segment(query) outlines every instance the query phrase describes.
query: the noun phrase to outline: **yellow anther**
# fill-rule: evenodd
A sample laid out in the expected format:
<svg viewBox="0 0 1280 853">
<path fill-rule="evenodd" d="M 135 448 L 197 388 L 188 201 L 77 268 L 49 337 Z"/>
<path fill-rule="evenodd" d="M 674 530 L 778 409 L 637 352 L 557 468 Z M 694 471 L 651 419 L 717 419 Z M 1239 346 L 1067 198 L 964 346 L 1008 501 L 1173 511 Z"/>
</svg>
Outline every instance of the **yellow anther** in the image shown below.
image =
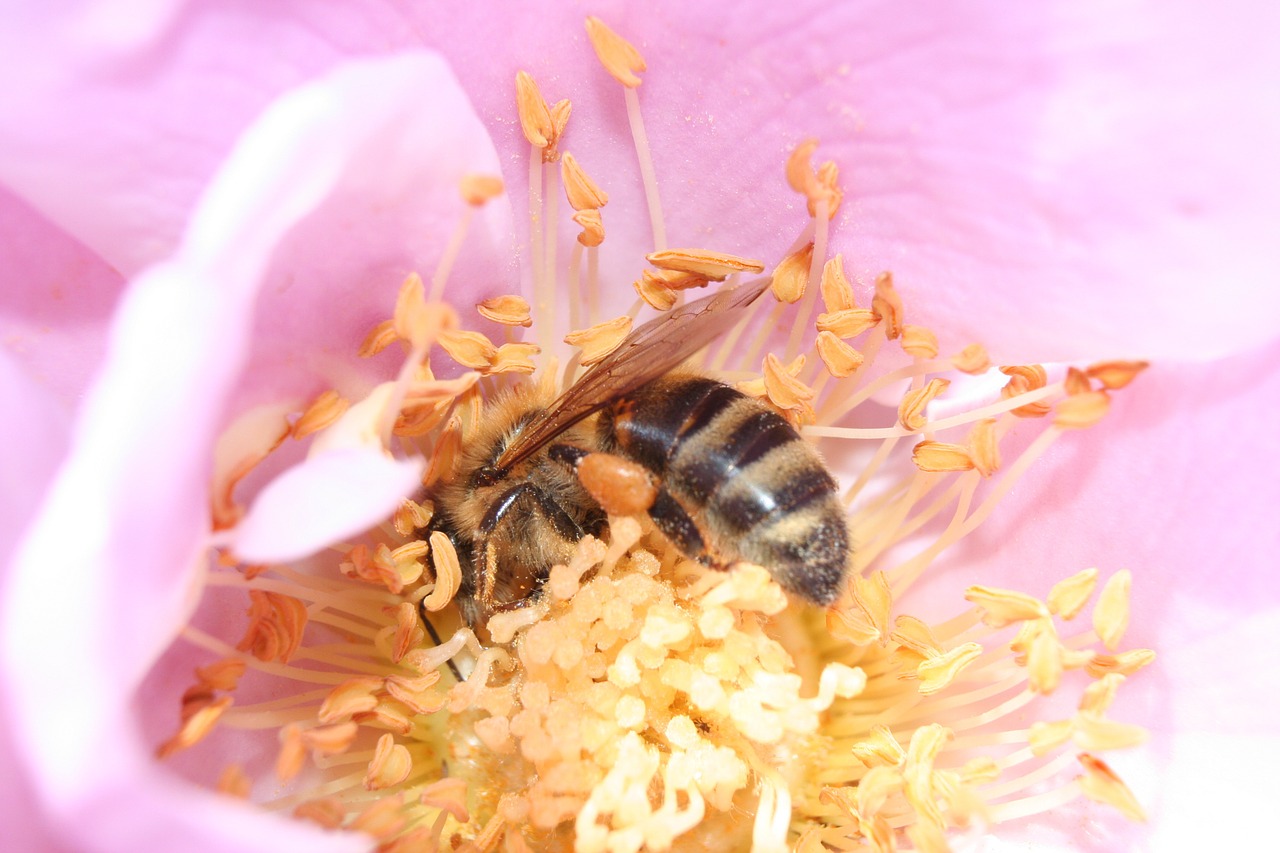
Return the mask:
<svg viewBox="0 0 1280 853">
<path fill-rule="evenodd" d="M 490 365 L 497 352 L 497 348 L 483 333 L 472 331 L 446 331 L 440 335 L 439 344 L 456 362 L 470 368 L 481 369 Z"/>
<path fill-rule="evenodd" d="M 578 242 L 582 245 L 589 248 L 597 247 L 603 243 L 605 237 L 605 233 L 601 215 L 598 210 L 583 210 L 575 213 L 572 217 L 573 221 L 580 226 L 581 230 L 577 237 Z"/>
<path fill-rule="evenodd" d="M 913 450 L 913 462 L 922 471 L 931 473 L 948 472 L 957 472 L 971 470 L 976 466 L 968 450 L 960 445 L 927 440 L 918 443 Z"/>
<path fill-rule="evenodd" d="M 730 275 L 739 272 L 761 273 L 764 269 L 764 264 L 758 261 L 728 254 L 696 249 L 679 248 L 655 252 L 646 255 L 646 260 L 659 269 L 698 274 L 710 280 L 722 281 Z"/>
<path fill-rule="evenodd" d="M 642 82 L 637 73 L 645 71 L 647 67 L 642 56 L 634 46 L 615 32 L 597 17 L 591 16 L 586 19 L 586 31 L 599 60 L 609 74 L 627 88 L 637 88 Z"/>
<path fill-rule="evenodd" d="M 233 700 L 232 696 L 225 696 L 207 704 L 185 719 L 178 733 L 159 747 L 156 754 L 161 759 L 166 758 L 197 743 L 210 733 L 223 714 L 230 706 Z"/>
<path fill-rule="evenodd" d="M 564 341 L 572 346 L 580 347 L 582 351 L 581 364 L 587 366 L 597 363 L 615 350 L 632 330 L 632 319 L 628 316 L 624 315 L 583 330 L 572 331 L 565 336 Z"/>
<path fill-rule="evenodd" d="M 607 204 L 608 196 L 586 173 L 571 153 L 565 153 L 561 161 L 561 174 L 566 196 L 574 211 L 597 210 Z"/>
<path fill-rule="evenodd" d="M 1131 675 L 1153 662 L 1156 656 L 1155 651 L 1148 649 L 1136 649 L 1116 655 L 1094 655 L 1084 668 L 1091 677 L 1099 678 L 1111 673 L 1115 673 L 1126 676 Z"/>
<path fill-rule="evenodd" d="M 396 332 L 395 321 L 389 319 L 379 323 L 370 331 L 361 344 L 357 352 L 358 357 L 367 358 L 377 354 L 399 338 Z"/>
<path fill-rule="evenodd" d="M 540 352 L 540 348 L 536 345 L 530 343 L 516 342 L 500 346 L 488 369 L 488 374 L 498 374 L 510 372 L 527 374 L 531 374 L 537 369 L 532 357 Z"/>
<path fill-rule="evenodd" d="M 851 748 L 854 757 L 868 767 L 885 766 L 896 767 L 905 760 L 905 751 L 887 726 L 879 724 L 873 727 L 869 736 L 858 741 Z"/>
<path fill-rule="evenodd" d="M 934 359 L 938 353 L 938 340 L 932 331 L 925 327 L 916 325 L 904 325 L 901 346 L 904 351 L 915 358 L 924 359 Z"/>
<path fill-rule="evenodd" d="M 1030 728 L 1028 737 L 1029 745 L 1034 755 L 1041 756 L 1061 746 L 1071 739 L 1074 729 L 1074 723 L 1071 719 L 1051 722 L 1041 721 L 1034 722 Z"/>
<path fill-rule="evenodd" d="M 979 344 L 970 344 L 950 360 L 957 369 L 968 374 L 974 375 L 982 373 L 989 369 L 991 364 L 988 353 L 984 347 Z"/>
<path fill-rule="evenodd" d="M 293 438 L 300 439 L 330 426 L 349 408 L 350 402 L 333 390 L 327 390 L 312 402 L 293 425 L 291 432 Z"/>
<path fill-rule="evenodd" d="M 810 242 L 805 246 L 788 256 L 774 269 L 771 286 L 772 293 L 779 302 L 795 303 L 802 297 L 806 289 L 813 252 L 814 244 Z"/>
<path fill-rule="evenodd" d="M 898 415 L 899 424 L 905 429 L 914 432 L 919 431 L 927 425 L 926 410 L 928 405 L 950 385 L 949 380 L 936 378 L 929 381 L 924 387 L 911 391 L 905 395 L 899 406 Z"/>
<path fill-rule="evenodd" d="M 452 542 L 447 535 L 440 531 L 436 531 L 431 534 L 429 541 L 431 549 L 432 563 L 435 574 L 435 586 L 421 604 L 427 612 L 435 612 L 444 608 L 455 596 L 460 585 L 462 577 L 460 562 Z"/>
<path fill-rule="evenodd" d="M 983 419 L 974 424 L 967 438 L 967 447 L 976 469 L 985 477 L 989 477 L 1000 468 L 1001 462 L 995 419 Z"/>
<path fill-rule="evenodd" d="M 1128 626 L 1130 614 L 1129 607 L 1129 598 L 1132 576 L 1128 570 L 1120 570 L 1108 579 L 1101 592 L 1093 613 L 1093 628 L 1109 651 L 1115 651 Z"/>
<path fill-rule="evenodd" d="M 1101 383 L 1107 390 L 1118 390 L 1130 384 L 1136 377 L 1140 373 L 1148 367 L 1149 363 L 1145 361 L 1109 361 L 1096 363 L 1089 366 L 1086 371 L 1087 375 Z"/>
<path fill-rule="evenodd" d="M 875 293 L 873 297 L 872 308 L 885 323 L 885 333 L 887 338 L 891 340 L 897 339 L 902 333 L 904 324 L 904 311 L 901 298 L 894 287 L 892 274 L 888 272 L 882 272 L 877 277 L 875 283 Z"/>
<path fill-rule="evenodd" d="M 850 308 L 837 311 L 819 314 L 816 324 L 817 330 L 830 332 L 842 339 L 849 339 L 855 337 L 872 328 L 880 321 L 880 316 L 871 309 Z"/>
<path fill-rule="evenodd" d="M 1067 620 L 1073 619 L 1083 608 L 1091 597 L 1097 582 L 1098 571 L 1095 567 L 1082 571 L 1056 584 L 1049 593 L 1047 603 L 1050 612 L 1058 615 Z"/>
<path fill-rule="evenodd" d="M 492 175 L 468 174 L 463 177 L 460 182 L 460 192 L 462 197 L 467 204 L 478 207 L 499 196 L 504 192 L 504 183 L 500 177 Z"/>
<path fill-rule="evenodd" d="M 763 369 L 765 390 L 771 402 L 780 409 L 791 410 L 799 408 L 814 399 L 814 391 L 796 377 L 804 363 L 804 355 L 799 356 L 789 365 L 784 368 L 780 360 L 771 353 L 766 356 Z"/>
<path fill-rule="evenodd" d="M 836 312 L 857 307 L 853 291 L 844 271 L 842 254 L 837 254 L 824 264 L 820 287 L 823 302 L 827 312 Z"/>
<path fill-rule="evenodd" d="M 1047 380 L 1046 370 L 1039 364 L 1000 367 L 1000 371 L 1011 378 L 1002 390 L 1002 399 L 1011 399 L 1025 393 L 1045 387 Z M 1025 418 L 1042 417 L 1050 411 L 1051 407 L 1047 402 L 1040 400 L 1020 407 L 1011 411 L 1014 415 Z"/>
<path fill-rule="evenodd" d="M 1079 429 L 1091 427 L 1104 417 L 1109 409 L 1110 401 L 1106 393 L 1101 391 L 1092 391 L 1071 396 L 1059 401 L 1054 411 L 1054 424 L 1065 429 Z"/>
<path fill-rule="evenodd" d="M 1062 645 L 1051 619 L 1047 616 L 1038 620 L 1026 648 L 1026 653 L 1029 687 L 1031 691 L 1045 696 L 1055 691 L 1060 683 L 1064 669 Z"/>
<path fill-rule="evenodd" d="M 517 105 L 518 115 L 525 138 L 534 146 L 540 149 L 548 149 L 556 139 L 555 127 L 551 112 L 534 78 L 523 70 L 516 73 Z"/>
<path fill-rule="evenodd" d="M 1069 367 L 1063 381 L 1063 387 L 1065 392 L 1070 395 L 1086 394 L 1093 390 L 1092 384 L 1084 372 L 1074 367 Z"/>
<path fill-rule="evenodd" d="M 991 628 L 1001 628 L 1019 621 L 1039 619 L 1048 616 L 1048 610 L 1042 602 L 1027 594 L 996 588 L 974 585 L 965 590 L 965 599 L 983 609 L 982 621 Z"/>
<path fill-rule="evenodd" d="M 850 376 L 863 364 L 864 358 L 860 352 L 839 338 L 835 333 L 828 331 L 820 331 L 817 337 L 816 348 L 818 353 L 829 373 L 833 376 L 839 378 Z"/>
<path fill-rule="evenodd" d="M 530 304 L 523 297 L 516 295 L 503 295 L 485 300 L 476 306 L 478 312 L 487 319 L 503 325 L 528 327 L 532 324 Z"/>
<path fill-rule="evenodd" d="M 949 685 L 960 672 L 982 654 L 983 649 L 979 644 L 971 642 L 962 644 L 942 654 L 928 658 L 917 665 L 916 674 L 920 680 L 919 693 L 926 695 L 940 691 Z"/>
<path fill-rule="evenodd" d="M 1131 820 L 1138 822 L 1146 822 L 1146 814 L 1132 793 L 1105 762 L 1087 753 L 1083 753 L 1078 756 L 1085 773 L 1078 782 L 1084 794 L 1091 799 L 1114 807 Z"/>
<path fill-rule="evenodd" d="M 381 736 L 376 745 L 374 757 L 369 763 L 364 782 L 365 788 L 370 791 L 386 789 L 404 781 L 412 770 L 413 764 L 409 751 L 404 745 L 396 743 L 393 734 L 387 733 Z"/>
<path fill-rule="evenodd" d="M 677 292 L 646 271 L 641 280 L 633 282 L 633 287 L 646 304 L 660 311 L 666 311 L 673 307 L 677 299 Z"/>
</svg>

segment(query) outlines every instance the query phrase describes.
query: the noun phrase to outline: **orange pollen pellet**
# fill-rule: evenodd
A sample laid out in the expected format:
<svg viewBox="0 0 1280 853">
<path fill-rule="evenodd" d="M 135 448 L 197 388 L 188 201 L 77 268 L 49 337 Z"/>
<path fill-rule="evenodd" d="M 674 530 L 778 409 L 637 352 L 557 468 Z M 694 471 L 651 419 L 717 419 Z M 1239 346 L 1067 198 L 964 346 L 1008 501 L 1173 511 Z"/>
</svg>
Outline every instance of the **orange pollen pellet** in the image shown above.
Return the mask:
<svg viewBox="0 0 1280 853">
<path fill-rule="evenodd" d="M 585 23 L 588 36 L 599 60 L 609 74 L 627 88 L 637 88 L 642 82 L 638 74 L 648 69 L 643 57 L 633 45 L 615 32 L 597 17 L 589 16 Z"/>
<path fill-rule="evenodd" d="M 610 516 L 628 516 L 643 513 L 651 507 L 657 495 L 657 487 L 651 474 L 644 467 L 625 459 L 606 453 L 590 453 L 577 464 L 576 471 L 585 489 Z"/>
<path fill-rule="evenodd" d="M 928 405 L 949 386 L 950 381 L 938 378 L 934 378 L 923 387 L 910 392 L 905 395 L 899 407 L 899 422 L 902 427 L 912 432 L 920 431 L 927 423 L 926 410 Z"/>
<path fill-rule="evenodd" d="M 814 242 L 809 242 L 806 246 L 787 256 L 774 270 L 771 286 L 772 293 L 779 302 L 795 303 L 802 297 L 806 289 L 814 247 Z"/>
</svg>

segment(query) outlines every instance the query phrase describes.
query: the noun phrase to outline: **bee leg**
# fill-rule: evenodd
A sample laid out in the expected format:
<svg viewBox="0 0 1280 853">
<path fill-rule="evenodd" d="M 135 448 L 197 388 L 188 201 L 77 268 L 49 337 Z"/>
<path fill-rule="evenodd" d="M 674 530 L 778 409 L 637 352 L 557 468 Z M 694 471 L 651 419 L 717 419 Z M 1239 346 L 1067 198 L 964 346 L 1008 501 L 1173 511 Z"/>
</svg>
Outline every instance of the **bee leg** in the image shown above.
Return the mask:
<svg viewBox="0 0 1280 853">
<path fill-rule="evenodd" d="M 493 535 L 508 517 L 517 518 L 512 512 L 522 504 L 532 504 L 531 510 L 540 512 L 559 536 L 568 542 L 576 542 L 585 536 L 585 530 L 545 492 L 532 483 L 524 482 L 511 488 L 493 503 L 479 525 L 473 541 L 473 565 L 480 567 L 480 588 L 477 592 L 477 597 L 486 611 L 500 609 L 510 601 L 499 602 L 494 599 L 499 580 L 497 548 L 492 540 Z M 505 587 L 523 591 L 525 595 L 515 594 L 513 601 L 519 601 L 531 594 L 541 580 L 534 567 L 529 567 L 527 576 L 517 578 L 511 577 L 503 579 Z"/>
<path fill-rule="evenodd" d="M 660 487 L 655 477 L 644 467 L 623 457 L 603 452 L 593 452 L 566 445 L 553 445 L 548 451 L 550 458 L 573 472 L 593 499 L 611 516 L 629 516 L 648 511 L 654 504 Z"/>
</svg>

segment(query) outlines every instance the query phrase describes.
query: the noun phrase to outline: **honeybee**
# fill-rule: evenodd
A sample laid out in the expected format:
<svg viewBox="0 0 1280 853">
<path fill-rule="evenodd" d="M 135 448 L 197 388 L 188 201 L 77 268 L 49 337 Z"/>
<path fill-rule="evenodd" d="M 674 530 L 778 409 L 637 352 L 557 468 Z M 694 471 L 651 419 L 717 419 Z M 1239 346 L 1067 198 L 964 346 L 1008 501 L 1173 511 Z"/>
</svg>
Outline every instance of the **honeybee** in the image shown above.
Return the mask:
<svg viewBox="0 0 1280 853">
<path fill-rule="evenodd" d="M 488 405 L 452 476 L 432 494 L 438 513 L 431 526 L 448 534 L 460 557 L 463 578 L 456 600 L 468 625 L 479 627 L 494 613 L 527 604 L 536 597 L 553 564 L 566 563 L 583 535 L 603 533 L 607 514 L 585 486 L 579 466 L 589 456 L 621 460 L 619 471 L 643 469 L 654 485 L 644 505 L 656 528 L 687 557 L 719 569 L 743 560 L 765 566 L 784 589 L 822 605 L 836 598 L 846 575 L 850 546 L 845 516 L 834 481 L 813 447 L 770 407 L 710 377 L 674 370 L 686 359 L 732 326 L 770 284 L 765 278 L 697 300 L 635 329 L 621 345 L 556 399 L 527 385 Z"/>
</svg>

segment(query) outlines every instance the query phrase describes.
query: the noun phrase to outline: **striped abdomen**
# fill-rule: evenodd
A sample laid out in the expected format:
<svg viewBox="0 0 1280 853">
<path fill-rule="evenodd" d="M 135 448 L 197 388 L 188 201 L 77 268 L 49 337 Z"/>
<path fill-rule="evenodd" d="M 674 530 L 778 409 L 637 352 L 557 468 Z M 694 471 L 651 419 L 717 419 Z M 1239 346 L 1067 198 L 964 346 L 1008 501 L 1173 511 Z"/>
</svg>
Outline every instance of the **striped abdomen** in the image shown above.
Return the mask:
<svg viewBox="0 0 1280 853">
<path fill-rule="evenodd" d="M 665 509 L 660 501 L 651 512 L 657 525 L 690 557 L 722 567 L 739 559 L 766 566 L 783 588 L 825 605 L 839 594 L 848 563 L 849 545 L 844 509 L 837 497 L 835 482 L 813 449 L 786 421 L 762 403 L 710 378 L 678 374 L 661 378 L 615 401 L 601 414 L 598 437 L 604 449 L 627 457 L 653 471 L 679 510 Z"/>
</svg>

